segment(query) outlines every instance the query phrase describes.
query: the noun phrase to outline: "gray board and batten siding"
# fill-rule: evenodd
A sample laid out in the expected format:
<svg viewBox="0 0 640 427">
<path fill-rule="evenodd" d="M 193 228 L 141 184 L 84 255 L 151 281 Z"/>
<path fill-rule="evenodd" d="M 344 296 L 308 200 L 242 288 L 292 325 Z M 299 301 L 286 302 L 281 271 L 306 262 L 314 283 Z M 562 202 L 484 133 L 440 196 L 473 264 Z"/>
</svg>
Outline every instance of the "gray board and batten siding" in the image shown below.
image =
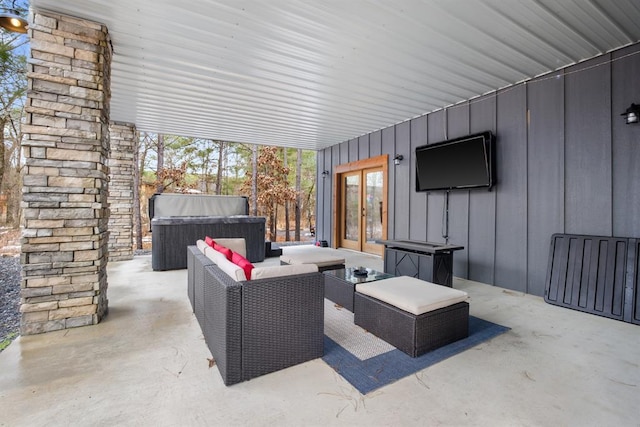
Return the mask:
<svg viewBox="0 0 640 427">
<path fill-rule="evenodd" d="M 543 297 L 551 237 L 555 232 L 605 236 L 640 237 L 640 124 L 626 125 L 620 115 L 632 103 L 640 103 L 640 44 L 636 44 L 514 86 L 346 141 L 318 152 L 317 238 L 332 242 L 333 176 L 322 178 L 322 170 L 333 171 L 336 165 L 389 153 L 388 198 L 388 239 L 408 239 L 442 243 L 444 191 L 421 193 L 415 191 L 415 147 L 488 130 L 496 135 L 497 159 L 497 185 L 492 189 L 454 190 L 449 195 L 449 243 L 465 246 L 454 255 L 454 275 Z M 393 165 L 393 158 L 397 153 L 405 156 L 400 165 Z"/>
</svg>

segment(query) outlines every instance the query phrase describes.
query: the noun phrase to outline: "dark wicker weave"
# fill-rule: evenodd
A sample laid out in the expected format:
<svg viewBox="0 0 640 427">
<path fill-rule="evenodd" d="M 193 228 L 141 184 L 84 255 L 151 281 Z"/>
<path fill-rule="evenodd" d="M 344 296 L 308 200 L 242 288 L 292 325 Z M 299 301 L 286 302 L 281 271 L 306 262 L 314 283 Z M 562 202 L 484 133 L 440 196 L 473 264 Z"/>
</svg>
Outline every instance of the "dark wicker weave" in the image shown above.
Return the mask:
<svg viewBox="0 0 640 427">
<path fill-rule="evenodd" d="M 194 276 L 195 272 L 194 265 L 196 253 L 194 252 L 201 252 L 195 247 L 188 247 L 187 252 L 187 291 L 189 300 L 192 307 L 192 311 L 195 312 L 195 303 L 194 294 L 195 290 L 194 288 L 195 284 L 195 280 Z"/>
<path fill-rule="evenodd" d="M 204 320 L 200 324 L 206 342 L 217 365 L 223 381 L 227 385 L 235 384 L 244 380 L 242 361 L 242 285 L 232 279 L 214 264 L 204 266 Z"/>
<path fill-rule="evenodd" d="M 246 243 L 246 258 L 252 262 L 262 262 L 265 257 L 265 245 L 264 241 L 265 229 L 265 217 L 238 216 L 230 217 L 177 217 L 155 218 L 151 221 L 152 235 L 152 270 L 157 271 L 170 270 L 187 268 L 186 247 L 207 236 L 215 238 L 244 238 Z"/>
<path fill-rule="evenodd" d="M 192 246 L 187 248 L 187 287 L 188 295 L 192 308 L 193 312 L 195 312 L 195 257 L 199 256 L 203 256 L 202 252 L 195 246 Z"/>
<path fill-rule="evenodd" d="M 399 309 L 384 302 L 356 292 L 354 298 L 354 323 L 394 346 L 412 357 L 416 357 L 445 345 L 464 338 L 468 337 L 468 327 L 469 305 L 465 302 L 459 303 L 423 314 L 417 316 Z"/>
<path fill-rule="evenodd" d="M 214 263 L 203 254 L 197 247 L 193 246 L 188 248 L 187 253 L 189 254 L 193 254 L 193 271 L 188 271 L 188 278 L 193 276 L 193 300 L 194 298 L 193 306 L 196 317 L 201 324 L 204 322 L 204 267 Z"/>
<path fill-rule="evenodd" d="M 340 305 L 351 312 L 354 312 L 354 302 L 355 284 L 351 282 L 341 279 L 331 274 L 325 274 L 325 298 L 326 298 Z"/>
<path fill-rule="evenodd" d="M 310 273 L 283 277 L 276 279 L 253 280 L 243 288 L 243 314 L 242 355 L 244 380 L 252 378 L 323 356 L 324 314 L 324 279 L 322 273 Z"/>
<path fill-rule="evenodd" d="M 318 266 L 318 271 L 321 272 L 331 270 L 342 269 L 346 268 L 344 263 L 338 263 L 340 264 L 335 264 L 323 266 Z M 281 260 L 279 265 L 289 265 L 291 264 L 285 262 Z"/>
<path fill-rule="evenodd" d="M 237 282 L 204 257 L 210 263 L 202 268 L 202 257 L 193 256 L 196 273 L 200 266 L 203 273 L 202 281 L 198 284 L 199 276 L 195 274 L 194 279 L 196 315 L 203 331 L 205 339 L 225 384 L 230 385 L 323 356 L 324 304 L 324 276 L 320 273 L 312 273 L 243 282 Z M 202 289 L 202 306 L 199 305 L 198 288 Z"/>
</svg>

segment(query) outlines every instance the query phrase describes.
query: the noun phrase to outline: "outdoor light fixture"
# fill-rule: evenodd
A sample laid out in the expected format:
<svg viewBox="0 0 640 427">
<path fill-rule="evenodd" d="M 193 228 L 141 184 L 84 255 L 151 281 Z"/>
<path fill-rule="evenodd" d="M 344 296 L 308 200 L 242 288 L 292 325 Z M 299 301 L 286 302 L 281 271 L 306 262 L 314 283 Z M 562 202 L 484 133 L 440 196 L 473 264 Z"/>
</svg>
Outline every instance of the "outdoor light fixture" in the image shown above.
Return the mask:
<svg viewBox="0 0 640 427">
<path fill-rule="evenodd" d="M 394 157 L 394 164 L 398 166 L 403 159 L 404 158 L 403 155 L 399 154 Z"/>
<path fill-rule="evenodd" d="M 20 16 L 15 8 L 15 0 L 12 4 L 12 8 L 4 9 L 4 13 L 0 13 L 0 26 L 11 32 L 15 32 L 24 34 L 27 33 L 28 23 L 25 19 Z"/>
<path fill-rule="evenodd" d="M 640 117 L 640 105 L 633 103 L 632 103 L 630 107 L 623 113 L 621 115 L 625 117 L 625 123 L 627 124 L 631 124 L 638 123 L 640 120 L 639 115 Z"/>
<path fill-rule="evenodd" d="M 330 172 L 328 170 L 324 170 L 322 173 L 322 175 L 323 179 L 330 175 Z"/>
</svg>

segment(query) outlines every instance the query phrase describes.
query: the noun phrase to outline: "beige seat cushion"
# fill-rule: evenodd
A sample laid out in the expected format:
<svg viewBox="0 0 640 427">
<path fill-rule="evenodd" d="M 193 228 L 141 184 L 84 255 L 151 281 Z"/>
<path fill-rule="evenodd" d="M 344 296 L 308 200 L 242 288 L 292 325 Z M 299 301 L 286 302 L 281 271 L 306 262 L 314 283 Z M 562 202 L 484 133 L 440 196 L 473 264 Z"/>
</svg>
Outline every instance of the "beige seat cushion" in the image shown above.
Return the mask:
<svg viewBox="0 0 640 427">
<path fill-rule="evenodd" d="M 279 257 L 281 261 L 291 265 L 304 264 L 314 264 L 318 267 L 322 267 L 340 264 L 344 264 L 345 259 L 334 255 L 320 253 L 313 251 L 315 252 L 301 252 L 289 254 L 284 254 Z"/>
<path fill-rule="evenodd" d="M 313 264 L 301 264 L 299 265 L 269 266 L 267 267 L 255 267 L 251 273 L 251 280 L 271 278 L 310 273 L 318 271 L 318 267 Z"/>
<path fill-rule="evenodd" d="M 411 277 L 405 276 L 401 276 L 367 283 L 356 284 L 356 291 L 387 303 L 400 309 L 416 315 L 422 314 L 468 300 L 468 294 L 463 291 L 435 284 Z"/>
</svg>

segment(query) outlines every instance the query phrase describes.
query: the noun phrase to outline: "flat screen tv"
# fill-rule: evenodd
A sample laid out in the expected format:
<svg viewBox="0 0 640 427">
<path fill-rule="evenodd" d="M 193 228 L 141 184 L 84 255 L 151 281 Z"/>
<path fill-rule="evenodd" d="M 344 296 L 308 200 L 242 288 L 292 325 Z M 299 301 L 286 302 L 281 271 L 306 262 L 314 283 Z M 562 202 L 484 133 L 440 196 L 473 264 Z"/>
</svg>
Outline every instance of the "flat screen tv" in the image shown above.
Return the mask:
<svg viewBox="0 0 640 427">
<path fill-rule="evenodd" d="M 495 183 L 495 138 L 491 131 L 486 132 L 426 145 L 416 148 L 416 191 L 450 190 L 483 187 L 491 189 Z"/>
</svg>

